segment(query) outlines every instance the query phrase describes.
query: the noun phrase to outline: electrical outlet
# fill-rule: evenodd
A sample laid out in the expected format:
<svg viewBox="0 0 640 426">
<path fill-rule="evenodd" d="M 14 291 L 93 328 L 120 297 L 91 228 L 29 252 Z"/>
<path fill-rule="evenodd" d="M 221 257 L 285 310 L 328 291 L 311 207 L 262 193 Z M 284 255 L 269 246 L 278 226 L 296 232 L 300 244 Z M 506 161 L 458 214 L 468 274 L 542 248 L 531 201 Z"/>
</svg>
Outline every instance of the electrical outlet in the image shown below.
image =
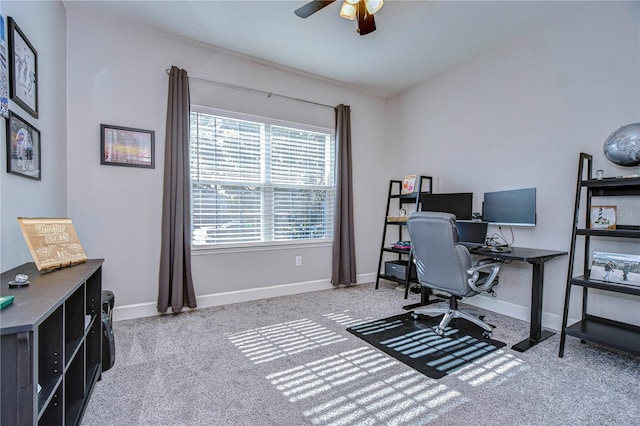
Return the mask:
<svg viewBox="0 0 640 426">
<path fill-rule="evenodd" d="M 295 264 L 297 268 L 298 267 L 302 266 L 302 256 L 296 256 L 295 260 Z"/>
</svg>

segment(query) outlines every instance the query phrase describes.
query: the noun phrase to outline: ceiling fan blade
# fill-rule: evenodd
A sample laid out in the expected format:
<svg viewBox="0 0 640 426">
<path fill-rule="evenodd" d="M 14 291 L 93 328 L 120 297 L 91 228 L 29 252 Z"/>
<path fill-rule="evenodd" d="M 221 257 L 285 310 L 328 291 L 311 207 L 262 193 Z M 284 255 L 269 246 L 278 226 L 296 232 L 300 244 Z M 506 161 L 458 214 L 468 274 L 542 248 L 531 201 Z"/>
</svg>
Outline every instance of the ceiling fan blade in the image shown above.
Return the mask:
<svg viewBox="0 0 640 426">
<path fill-rule="evenodd" d="M 314 0 L 293 11 L 296 15 L 302 18 L 306 18 L 334 2 L 335 0 Z"/>
<path fill-rule="evenodd" d="M 362 36 L 370 33 L 376 30 L 374 16 L 368 13 L 365 5 L 364 0 L 360 0 L 358 4 L 357 10 L 358 22 L 358 33 Z"/>
</svg>

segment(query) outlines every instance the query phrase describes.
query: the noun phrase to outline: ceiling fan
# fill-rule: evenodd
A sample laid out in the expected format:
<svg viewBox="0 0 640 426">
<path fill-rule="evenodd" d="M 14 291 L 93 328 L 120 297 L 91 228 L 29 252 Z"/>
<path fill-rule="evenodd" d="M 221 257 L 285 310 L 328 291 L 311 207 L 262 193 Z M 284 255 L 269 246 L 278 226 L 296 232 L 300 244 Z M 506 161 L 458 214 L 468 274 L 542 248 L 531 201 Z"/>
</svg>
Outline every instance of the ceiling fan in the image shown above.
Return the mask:
<svg viewBox="0 0 640 426">
<path fill-rule="evenodd" d="M 340 16 L 346 19 L 353 20 L 357 17 L 358 26 L 357 31 L 361 36 L 368 34 L 376 30 L 374 15 L 383 5 L 383 0 L 344 0 L 340 10 Z M 334 2 L 336 0 L 313 0 L 293 12 L 301 18 L 306 18 Z"/>
</svg>

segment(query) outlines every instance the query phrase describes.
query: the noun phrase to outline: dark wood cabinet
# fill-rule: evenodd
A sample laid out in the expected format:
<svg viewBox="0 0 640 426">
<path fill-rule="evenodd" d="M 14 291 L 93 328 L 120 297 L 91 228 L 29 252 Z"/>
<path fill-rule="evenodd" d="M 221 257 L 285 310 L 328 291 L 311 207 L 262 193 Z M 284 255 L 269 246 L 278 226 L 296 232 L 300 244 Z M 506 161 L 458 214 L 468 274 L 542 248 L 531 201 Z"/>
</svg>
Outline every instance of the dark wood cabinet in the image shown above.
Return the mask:
<svg viewBox="0 0 640 426">
<path fill-rule="evenodd" d="M 102 325 L 101 316 L 101 270 L 103 259 L 94 259 L 75 266 L 46 273 L 38 272 L 34 263 L 27 263 L 1 274 L 0 296 L 14 296 L 14 303 L 0 311 L 0 325 L 2 356 L 0 365 L 1 383 L 1 425 L 35 425 L 50 426 L 79 424 L 92 390 L 102 371 L 101 364 Z M 9 288 L 8 283 L 20 273 L 29 275 L 30 285 L 18 288 Z"/>
<path fill-rule="evenodd" d="M 640 239 L 640 227 L 636 224 L 617 224 L 615 229 L 590 229 L 591 217 L 591 209 L 594 197 L 640 196 L 640 177 L 592 179 L 592 156 L 581 152 L 579 161 L 570 256 L 566 287 L 559 353 L 560 358 L 564 356 L 566 335 L 636 354 L 640 354 L 640 327 L 590 314 L 588 308 L 589 289 L 640 296 L 640 285 L 630 283 L 605 281 L 591 278 L 591 265 L 589 261 L 593 253 L 592 246 L 599 237 L 612 241 L 616 239 Z M 581 320 L 568 326 L 568 321 L 571 291 L 574 286 L 582 287 L 582 307 Z M 574 260 L 581 257 L 583 261 L 582 268 L 576 266 Z M 586 210 L 581 214 L 581 207 Z"/>
</svg>

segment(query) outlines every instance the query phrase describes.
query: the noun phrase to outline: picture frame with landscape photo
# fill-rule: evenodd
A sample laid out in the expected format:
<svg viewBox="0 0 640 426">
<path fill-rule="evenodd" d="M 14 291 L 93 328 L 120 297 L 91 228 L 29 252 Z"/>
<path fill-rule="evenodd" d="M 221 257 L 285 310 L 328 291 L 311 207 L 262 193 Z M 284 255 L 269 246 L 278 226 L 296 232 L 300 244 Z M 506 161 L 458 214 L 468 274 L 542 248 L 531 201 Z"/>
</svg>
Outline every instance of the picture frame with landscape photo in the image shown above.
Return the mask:
<svg viewBox="0 0 640 426">
<path fill-rule="evenodd" d="M 10 98 L 23 109 L 35 118 L 38 118 L 38 84 L 37 61 L 37 51 L 33 46 L 12 17 L 8 17 L 9 64 L 10 84 Z"/>
<path fill-rule="evenodd" d="M 12 111 L 9 111 L 9 117 L 6 128 L 6 144 L 7 172 L 13 174 L 36 180 L 41 180 L 41 148 L 40 131 Z"/>
<path fill-rule="evenodd" d="M 593 252 L 589 279 L 637 286 L 640 286 L 640 255 L 602 252 Z"/>
<path fill-rule="evenodd" d="M 155 169 L 155 131 L 149 130 L 101 124 L 101 144 L 100 148 L 102 165 L 108 165 L 132 167 L 147 168 Z"/>
</svg>

